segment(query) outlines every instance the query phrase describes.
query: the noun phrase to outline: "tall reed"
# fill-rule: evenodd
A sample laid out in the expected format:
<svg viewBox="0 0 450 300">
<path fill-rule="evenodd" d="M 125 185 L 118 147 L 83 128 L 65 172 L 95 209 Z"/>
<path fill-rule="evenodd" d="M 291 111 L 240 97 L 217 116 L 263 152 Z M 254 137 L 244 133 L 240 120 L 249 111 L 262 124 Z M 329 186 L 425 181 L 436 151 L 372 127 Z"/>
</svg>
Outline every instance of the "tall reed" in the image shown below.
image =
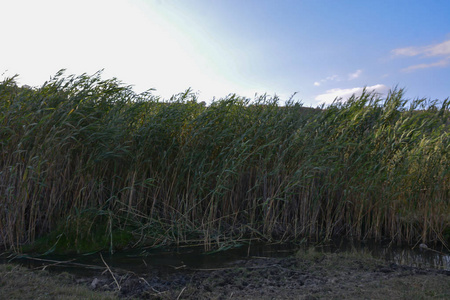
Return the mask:
<svg viewBox="0 0 450 300">
<path fill-rule="evenodd" d="M 449 101 L 404 100 L 402 89 L 393 90 L 384 100 L 372 92 L 365 91 L 361 96 L 320 108 L 306 108 L 291 101 L 280 107 L 278 98 L 263 96 L 250 100 L 232 94 L 207 106 L 197 102 L 196 95 L 189 90 L 166 101 L 149 93 L 137 94 L 116 79 L 102 80 L 100 74 L 72 76 L 60 72 L 39 88 L 19 88 L 13 77 L 0 83 L 0 243 L 7 247 L 17 247 L 53 232 L 69 237 L 69 231 L 76 231 L 72 245 L 77 248 L 77 239 L 83 234 L 89 236 L 100 222 L 112 249 L 117 238 L 115 232 L 124 231 L 132 235 L 129 245 L 157 245 L 192 242 L 203 243 L 205 247 L 218 246 L 249 238 L 280 241 L 288 241 L 304 237 L 322 239 L 338 235 L 359 238 L 386 238 L 399 242 L 423 241 L 449 243 L 450 234 Z"/>
</svg>

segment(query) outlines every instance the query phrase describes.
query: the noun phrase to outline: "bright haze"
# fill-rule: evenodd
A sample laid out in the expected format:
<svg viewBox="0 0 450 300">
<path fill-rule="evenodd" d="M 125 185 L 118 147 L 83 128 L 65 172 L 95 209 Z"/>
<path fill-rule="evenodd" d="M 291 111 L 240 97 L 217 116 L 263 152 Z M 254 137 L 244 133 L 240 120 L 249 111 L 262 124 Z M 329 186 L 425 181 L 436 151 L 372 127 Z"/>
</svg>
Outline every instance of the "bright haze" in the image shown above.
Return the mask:
<svg viewBox="0 0 450 300">
<path fill-rule="evenodd" d="M 102 79 L 115 77 L 138 92 L 154 88 L 152 93 L 166 99 L 189 88 L 199 94 L 199 101 L 211 102 L 232 93 L 251 98 L 258 94 L 278 95 L 283 102 L 296 93 L 293 99 L 309 107 L 331 102 L 337 97 L 347 98 L 354 93 L 358 94 L 365 87 L 385 95 L 393 87 L 406 88 L 406 99 L 426 98 L 443 100 L 450 96 L 450 0 L 428 1 L 380 0 L 376 1 L 324 0 L 208 0 L 79 0 L 75 1 L 53 0 L 0 0 L 0 23 L 2 34 L 0 50 L 0 80 L 18 74 L 17 82 L 22 85 L 39 86 L 56 74 L 60 69 L 66 69 L 65 75 L 91 74 L 103 69 Z"/>
</svg>

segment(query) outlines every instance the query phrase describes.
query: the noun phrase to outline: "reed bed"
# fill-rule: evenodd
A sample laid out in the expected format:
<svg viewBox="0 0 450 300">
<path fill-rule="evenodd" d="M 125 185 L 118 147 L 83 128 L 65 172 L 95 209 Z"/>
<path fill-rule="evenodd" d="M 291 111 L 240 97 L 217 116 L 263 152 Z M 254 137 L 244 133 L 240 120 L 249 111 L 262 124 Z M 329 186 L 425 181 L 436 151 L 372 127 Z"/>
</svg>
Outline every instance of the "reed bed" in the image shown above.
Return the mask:
<svg viewBox="0 0 450 300">
<path fill-rule="evenodd" d="M 18 87 L 13 77 L 0 83 L 0 244 L 17 251 L 41 237 L 51 236 L 55 244 L 80 249 L 82 241 L 113 249 L 132 246 L 201 243 L 207 248 L 225 246 L 248 238 L 285 242 L 304 238 L 319 239 L 341 236 L 359 239 L 387 239 L 397 242 L 450 242 L 450 180 L 449 155 L 450 101 L 404 100 L 402 89 L 394 89 L 383 100 L 375 93 L 366 91 L 359 97 L 354 96 L 344 102 L 338 101 L 327 107 L 307 108 L 290 100 L 282 107 L 278 98 L 263 96 L 250 100 L 232 94 L 207 106 L 198 102 L 195 94 L 188 90 L 167 100 L 152 95 L 151 91 L 139 94 L 116 79 L 102 80 L 101 74 L 72 76 L 60 72 L 39 88 Z"/>
</svg>

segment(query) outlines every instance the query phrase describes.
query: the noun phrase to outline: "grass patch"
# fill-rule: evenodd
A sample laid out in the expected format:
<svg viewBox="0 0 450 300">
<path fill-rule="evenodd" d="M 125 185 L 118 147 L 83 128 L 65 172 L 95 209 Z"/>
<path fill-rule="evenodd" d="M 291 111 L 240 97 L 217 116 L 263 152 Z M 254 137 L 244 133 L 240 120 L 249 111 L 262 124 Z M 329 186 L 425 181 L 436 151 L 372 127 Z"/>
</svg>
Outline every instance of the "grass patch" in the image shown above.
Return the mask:
<svg viewBox="0 0 450 300">
<path fill-rule="evenodd" d="M 33 271 L 17 265 L 5 264 L 0 264 L 0 299 L 86 299 L 112 299 L 119 299 L 113 292 L 96 292 L 89 290 L 86 286 L 75 285 L 72 276 L 66 273 L 51 276 L 47 271 Z"/>
</svg>

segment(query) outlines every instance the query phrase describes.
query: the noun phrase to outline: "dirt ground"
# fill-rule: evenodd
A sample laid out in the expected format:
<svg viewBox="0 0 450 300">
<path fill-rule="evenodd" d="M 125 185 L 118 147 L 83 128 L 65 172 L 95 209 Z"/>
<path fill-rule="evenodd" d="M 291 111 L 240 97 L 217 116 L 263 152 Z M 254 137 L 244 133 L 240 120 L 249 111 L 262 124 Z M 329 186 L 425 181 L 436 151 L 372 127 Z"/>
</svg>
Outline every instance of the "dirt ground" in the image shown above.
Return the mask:
<svg viewBox="0 0 450 300">
<path fill-rule="evenodd" d="M 146 274 L 137 274 L 123 270 L 110 269 L 98 270 L 98 275 L 79 277 L 66 273 L 49 272 L 40 270 L 32 271 L 15 265 L 0 265 L 0 299 L 186 299 L 450 299 L 450 270 L 427 269 L 391 264 L 375 259 L 365 253 L 343 253 L 325 254 L 312 251 L 303 251 L 292 257 L 282 258 L 255 257 L 230 263 L 226 267 L 215 269 L 192 269 L 181 266 L 169 272 L 149 268 Z"/>
</svg>

